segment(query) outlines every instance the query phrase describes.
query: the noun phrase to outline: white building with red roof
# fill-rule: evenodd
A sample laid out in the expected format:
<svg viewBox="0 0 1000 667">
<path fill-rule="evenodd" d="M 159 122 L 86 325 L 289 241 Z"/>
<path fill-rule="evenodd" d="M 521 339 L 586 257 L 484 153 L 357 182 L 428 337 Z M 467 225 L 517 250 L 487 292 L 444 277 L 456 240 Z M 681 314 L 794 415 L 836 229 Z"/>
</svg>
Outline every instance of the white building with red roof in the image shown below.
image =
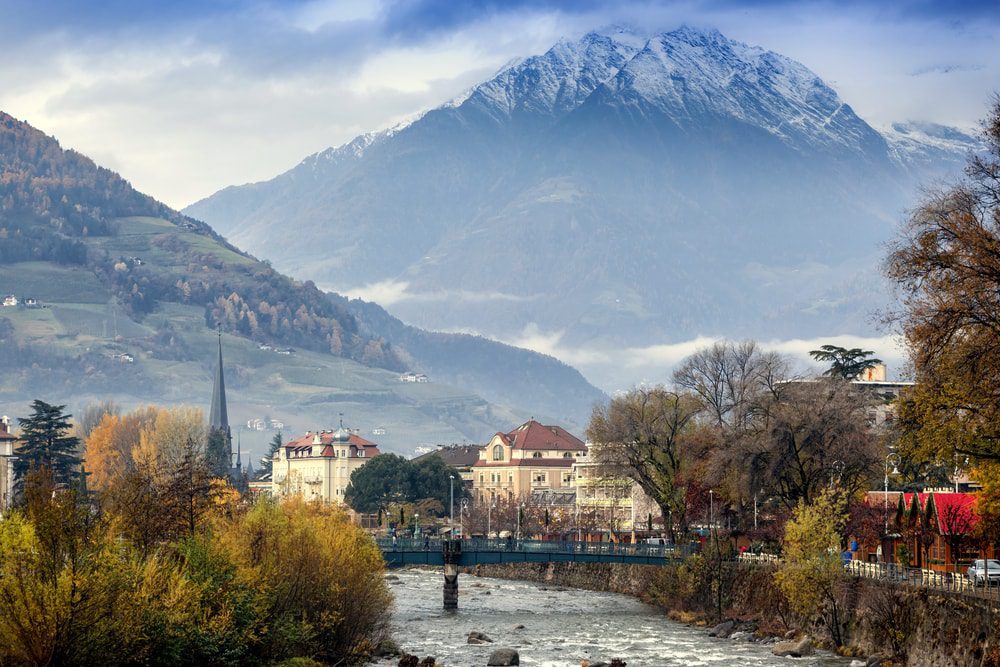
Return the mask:
<svg viewBox="0 0 1000 667">
<path fill-rule="evenodd" d="M 277 451 L 273 459 L 271 493 L 276 498 L 299 496 L 308 501 L 320 501 L 326 503 L 344 503 L 344 495 L 352 473 L 380 453 L 376 444 L 343 427 L 342 422 L 338 429 L 313 432 L 308 432 L 301 438 L 287 442 Z"/>
<path fill-rule="evenodd" d="M 474 497 L 481 501 L 489 501 L 495 498 L 511 499 L 529 495 L 534 490 L 573 488 L 573 464 L 577 457 L 586 456 L 587 450 L 585 443 L 561 427 L 544 425 L 532 419 L 508 433 L 497 432 L 480 452 L 479 459 L 473 464 L 473 479 Z"/>
</svg>

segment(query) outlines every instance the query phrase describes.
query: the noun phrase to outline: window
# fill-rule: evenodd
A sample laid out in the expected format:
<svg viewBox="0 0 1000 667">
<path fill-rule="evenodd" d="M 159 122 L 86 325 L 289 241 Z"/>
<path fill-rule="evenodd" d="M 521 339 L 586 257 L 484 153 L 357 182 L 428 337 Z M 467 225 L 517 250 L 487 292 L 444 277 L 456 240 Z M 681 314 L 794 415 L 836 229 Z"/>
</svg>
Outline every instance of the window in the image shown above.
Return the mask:
<svg viewBox="0 0 1000 667">
<path fill-rule="evenodd" d="M 493 447 L 493 461 L 501 461 L 504 459 L 503 446 L 498 444 Z"/>
<path fill-rule="evenodd" d="M 364 449 L 360 449 L 359 451 L 358 449 L 358 456 L 360 457 L 364 457 L 365 455 L 365 451 Z"/>
<path fill-rule="evenodd" d="M 535 452 L 532 454 L 532 458 L 542 458 L 542 453 L 540 452 Z"/>
<path fill-rule="evenodd" d="M 547 483 L 547 473 L 543 472 L 535 472 L 534 475 L 533 480 L 535 483 L 542 484 Z"/>
<path fill-rule="evenodd" d="M 562 457 L 568 459 L 572 457 L 572 454 L 569 452 L 565 452 Z"/>
<path fill-rule="evenodd" d="M 480 484 L 483 484 L 484 482 L 484 473 L 480 473 L 479 476 L 479 480 Z"/>
<path fill-rule="evenodd" d="M 568 485 L 572 483 L 572 473 L 564 473 L 563 476 L 563 484 L 564 484 Z"/>
</svg>

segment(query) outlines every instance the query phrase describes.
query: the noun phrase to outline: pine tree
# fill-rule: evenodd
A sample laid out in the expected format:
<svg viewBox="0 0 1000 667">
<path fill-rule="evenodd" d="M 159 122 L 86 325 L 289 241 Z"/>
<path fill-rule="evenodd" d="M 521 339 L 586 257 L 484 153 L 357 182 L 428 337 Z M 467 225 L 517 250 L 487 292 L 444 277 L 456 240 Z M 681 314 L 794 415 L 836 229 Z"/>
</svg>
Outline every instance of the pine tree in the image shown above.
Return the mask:
<svg viewBox="0 0 1000 667">
<path fill-rule="evenodd" d="M 52 482 L 56 485 L 70 486 L 76 480 L 81 459 L 79 438 L 68 434 L 71 428 L 70 419 L 71 415 L 64 413 L 65 405 L 51 405 L 37 399 L 31 403 L 32 413 L 29 417 L 18 419 L 21 430 L 20 443 L 14 464 L 16 477 L 22 481 L 28 471 L 46 469 L 50 471 Z"/>
<path fill-rule="evenodd" d="M 271 473 L 273 468 L 273 457 L 283 445 L 283 438 L 282 434 L 279 430 L 273 437 L 269 444 L 267 456 L 261 457 L 260 462 L 262 473 Z"/>
</svg>

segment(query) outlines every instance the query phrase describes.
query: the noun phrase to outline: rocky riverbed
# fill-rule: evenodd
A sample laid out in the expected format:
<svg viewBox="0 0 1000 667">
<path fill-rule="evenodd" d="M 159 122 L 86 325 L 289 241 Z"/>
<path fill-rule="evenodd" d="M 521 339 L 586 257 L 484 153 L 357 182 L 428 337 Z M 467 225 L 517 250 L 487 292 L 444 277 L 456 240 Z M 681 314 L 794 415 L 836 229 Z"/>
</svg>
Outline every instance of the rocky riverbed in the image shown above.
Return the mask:
<svg viewBox="0 0 1000 667">
<path fill-rule="evenodd" d="M 397 602 L 394 618 L 394 639 L 405 652 L 421 657 L 432 656 L 444 667 L 485 667 L 496 649 L 512 649 L 517 652 L 520 665 L 532 667 L 579 667 L 585 660 L 594 665 L 620 658 L 630 667 L 663 667 L 695 665 L 762 667 L 797 665 L 813 667 L 846 667 L 851 661 L 823 652 L 797 659 L 774 656 L 771 645 L 749 641 L 746 634 L 720 638 L 709 636 L 709 629 L 691 627 L 667 619 L 662 612 L 628 596 L 463 575 L 459 581 L 459 611 L 450 615 L 442 610 L 442 577 L 441 572 L 410 570 L 394 572 L 389 581 Z M 382 661 L 380 665 L 397 665 L 398 658 Z"/>
</svg>

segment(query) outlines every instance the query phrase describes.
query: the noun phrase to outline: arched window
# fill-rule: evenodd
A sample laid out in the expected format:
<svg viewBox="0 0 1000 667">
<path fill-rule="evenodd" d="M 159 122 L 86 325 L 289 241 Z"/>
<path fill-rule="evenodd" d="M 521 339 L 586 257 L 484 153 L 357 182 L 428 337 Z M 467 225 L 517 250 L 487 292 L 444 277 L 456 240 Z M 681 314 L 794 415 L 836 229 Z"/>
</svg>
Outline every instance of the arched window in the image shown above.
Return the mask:
<svg viewBox="0 0 1000 667">
<path fill-rule="evenodd" d="M 532 458 L 542 458 L 542 453 L 540 452 L 534 452 L 532 456 Z"/>
<path fill-rule="evenodd" d="M 498 444 L 493 447 L 493 461 L 501 461 L 504 459 L 503 446 Z"/>
<path fill-rule="evenodd" d="M 572 458 L 572 454 L 570 452 L 566 452 L 563 454 L 563 458 Z"/>
</svg>

